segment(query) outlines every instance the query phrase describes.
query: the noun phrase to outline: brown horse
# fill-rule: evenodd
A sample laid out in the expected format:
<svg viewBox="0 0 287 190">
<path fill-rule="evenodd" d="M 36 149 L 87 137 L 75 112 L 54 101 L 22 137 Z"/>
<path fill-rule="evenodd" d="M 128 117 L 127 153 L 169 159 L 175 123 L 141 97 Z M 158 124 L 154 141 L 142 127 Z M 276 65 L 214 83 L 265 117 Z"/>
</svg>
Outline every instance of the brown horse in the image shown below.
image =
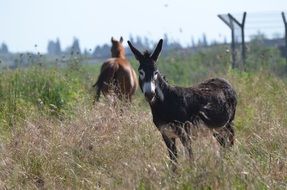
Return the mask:
<svg viewBox="0 0 287 190">
<path fill-rule="evenodd" d="M 135 92 L 137 88 L 138 84 L 137 77 L 135 72 L 131 65 L 125 56 L 125 50 L 122 44 L 124 38 L 120 37 L 120 42 L 112 37 L 111 40 L 112 44 L 111 51 L 111 57 L 102 64 L 101 71 L 97 81 L 97 82 L 92 86 L 96 88 L 96 95 L 94 101 L 98 101 L 101 93 L 105 96 L 113 92 L 121 100 L 127 100 L 131 101 L 131 97 Z"/>
</svg>

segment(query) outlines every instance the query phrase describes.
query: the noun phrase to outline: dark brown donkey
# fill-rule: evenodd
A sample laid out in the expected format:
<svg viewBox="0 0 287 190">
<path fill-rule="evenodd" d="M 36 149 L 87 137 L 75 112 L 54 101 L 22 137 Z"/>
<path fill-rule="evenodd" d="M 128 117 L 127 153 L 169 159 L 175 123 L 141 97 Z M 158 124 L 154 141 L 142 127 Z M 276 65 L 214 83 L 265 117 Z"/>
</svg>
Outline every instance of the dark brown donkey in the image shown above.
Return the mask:
<svg viewBox="0 0 287 190">
<path fill-rule="evenodd" d="M 96 88 L 96 93 L 95 100 L 98 101 L 101 93 L 105 96 L 113 92 L 116 94 L 119 99 L 131 100 L 132 95 L 134 94 L 137 88 L 138 84 L 136 73 L 125 56 L 125 50 L 122 44 L 123 40 L 122 36 L 119 41 L 115 40 L 112 36 L 111 40 L 112 44 L 111 51 L 111 57 L 102 64 L 101 71 L 97 81 L 97 82 L 92 86 Z"/>
<path fill-rule="evenodd" d="M 235 114 L 237 102 L 236 93 L 232 87 L 226 80 L 217 78 L 210 79 L 192 87 L 186 88 L 169 85 L 161 74 L 157 68 L 156 62 L 162 49 L 163 40 L 161 39 L 156 48 L 152 54 L 146 51 L 143 54 L 139 51 L 128 41 L 129 46 L 135 57 L 139 62 L 139 83 L 142 91 L 151 108 L 154 123 L 161 133 L 164 141 L 167 146 L 173 169 L 175 169 L 177 164 L 177 151 L 175 138 L 179 138 L 184 146 L 188 156 L 192 161 L 191 134 L 194 128 L 207 128 L 211 129 L 213 134 L 219 143 L 223 146 L 232 146 L 234 142 L 234 130 L 232 124 Z"/>
</svg>

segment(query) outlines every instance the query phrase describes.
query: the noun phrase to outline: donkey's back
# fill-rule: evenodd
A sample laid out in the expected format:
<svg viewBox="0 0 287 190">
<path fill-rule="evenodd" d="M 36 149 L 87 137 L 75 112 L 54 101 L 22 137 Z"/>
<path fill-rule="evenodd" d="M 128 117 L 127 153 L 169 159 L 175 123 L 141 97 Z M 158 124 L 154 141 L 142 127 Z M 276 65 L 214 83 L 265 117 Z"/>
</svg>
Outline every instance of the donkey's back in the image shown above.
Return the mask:
<svg viewBox="0 0 287 190">
<path fill-rule="evenodd" d="M 235 91 L 229 83 L 229 82 L 224 79 L 217 78 L 213 78 L 206 81 L 200 84 L 193 89 L 198 92 L 200 97 L 201 103 L 199 110 L 199 115 L 200 117 L 208 127 L 215 128 L 221 127 L 228 123 L 232 122 L 235 114 L 237 102 L 237 96 Z"/>
<path fill-rule="evenodd" d="M 167 89 L 163 89 L 161 90 L 164 95 L 164 102 L 158 101 L 160 102 L 155 103 L 152 109 L 155 124 L 158 125 L 166 124 L 174 121 L 178 121 L 182 123 L 189 121 L 195 124 L 199 122 L 204 122 L 205 125 L 210 128 L 219 128 L 231 123 L 234 118 L 235 112 L 236 110 L 237 98 L 235 90 L 232 87 L 226 80 L 218 78 L 214 78 L 203 82 L 195 86 L 187 88 L 181 87 L 171 87 Z"/>
</svg>

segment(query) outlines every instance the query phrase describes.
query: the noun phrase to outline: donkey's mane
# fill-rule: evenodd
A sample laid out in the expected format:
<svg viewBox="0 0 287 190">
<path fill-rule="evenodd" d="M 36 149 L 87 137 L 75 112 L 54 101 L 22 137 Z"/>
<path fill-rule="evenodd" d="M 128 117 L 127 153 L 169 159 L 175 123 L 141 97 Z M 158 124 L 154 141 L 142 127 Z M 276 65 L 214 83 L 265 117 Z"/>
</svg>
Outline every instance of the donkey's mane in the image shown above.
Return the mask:
<svg viewBox="0 0 287 190">
<path fill-rule="evenodd" d="M 151 52 L 147 50 L 145 50 L 143 54 L 144 58 L 145 59 L 146 59 L 150 58 L 151 54 Z"/>
</svg>

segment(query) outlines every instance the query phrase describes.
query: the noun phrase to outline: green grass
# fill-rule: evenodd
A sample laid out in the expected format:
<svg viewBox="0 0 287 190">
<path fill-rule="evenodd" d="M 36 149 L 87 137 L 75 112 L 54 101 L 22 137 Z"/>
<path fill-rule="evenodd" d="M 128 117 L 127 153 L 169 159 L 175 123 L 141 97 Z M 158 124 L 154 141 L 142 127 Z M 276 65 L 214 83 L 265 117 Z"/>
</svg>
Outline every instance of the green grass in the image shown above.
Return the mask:
<svg viewBox="0 0 287 190">
<path fill-rule="evenodd" d="M 235 146 L 227 150 L 220 150 L 220 157 L 214 150 L 214 145 L 210 138 L 200 137 L 192 143 L 195 159 L 192 165 L 185 158 L 182 147 L 179 142 L 179 169 L 176 174 L 171 172 L 166 148 L 159 132 L 154 126 L 149 108 L 139 90 L 130 106 L 118 101 L 115 105 L 103 98 L 96 105 L 92 106 L 93 92 L 91 88 L 98 75 L 99 65 L 86 65 L 75 62 L 67 67 L 46 66 L 35 66 L 23 69 L 9 70 L 2 70 L 0 78 L 0 187 L 10 189 L 166 189 L 286 189 L 287 185 L 287 85 L 284 78 L 279 77 L 267 67 L 247 72 L 232 70 L 227 66 L 228 60 L 226 53 L 214 52 L 207 50 L 193 55 L 172 54 L 161 58 L 158 65 L 161 71 L 171 83 L 187 86 L 213 76 L 224 77 L 232 83 L 238 94 L 238 106 L 235 120 L 236 136 Z M 132 60 L 133 66 L 137 63 Z"/>
</svg>

